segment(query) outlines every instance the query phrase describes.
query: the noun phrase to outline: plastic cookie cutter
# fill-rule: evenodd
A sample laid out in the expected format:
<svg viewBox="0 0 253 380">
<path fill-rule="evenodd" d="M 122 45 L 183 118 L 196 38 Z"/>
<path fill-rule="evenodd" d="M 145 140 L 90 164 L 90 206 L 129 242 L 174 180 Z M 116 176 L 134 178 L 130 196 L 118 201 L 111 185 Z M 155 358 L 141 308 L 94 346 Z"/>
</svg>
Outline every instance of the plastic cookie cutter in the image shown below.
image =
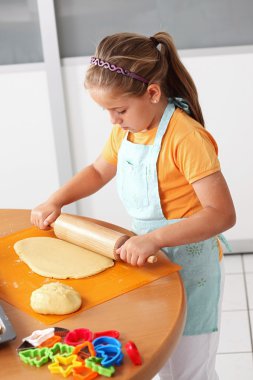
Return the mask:
<svg viewBox="0 0 253 380">
<path fill-rule="evenodd" d="M 102 336 L 93 340 L 92 342 L 96 351 L 97 351 L 97 346 L 105 346 L 109 344 L 121 348 L 122 345 L 121 345 L 120 341 L 115 338 L 106 336 Z"/>
<path fill-rule="evenodd" d="M 74 380 L 92 380 L 96 378 L 96 377 L 100 375 L 98 373 L 93 371 L 89 368 L 88 368 L 83 365 L 79 367 L 74 367 L 73 370 L 73 376 Z"/>
<path fill-rule="evenodd" d="M 33 349 L 23 350 L 18 353 L 18 354 L 21 360 L 22 361 L 26 364 L 28 364 L 32 366 L 40 367 L 45 364 L 49 361 L 49 353 L 50 353 L 48 348 L 31 348 Z"/>
<path fill-rule="evenodd" d="M 77 359 L 77 355 L 71 355 L 67 357 L 62 356 L 57 354 L 54 358 L 54 362 L 48 366 L 49 371 L 53 374 L 60 374 L 64 377 L 66 377 L 73 373 L 73 368 L 78 367 L 82 366 L 82 362 L 78 361 Z M 67 366 L 66 367 L 66 368 L 63 367 Z"/>
<path fill-rule="evenodd" d="M 56 335 L 53 336 L 40 344 L 39 347 L 53 347 L 56 343 L 61 342 L 62 338 L 60 336 Z"/>
<path fill-rule="evenodd" d="M 106 377 L 111 377 L 115 372 L 115 368 L 112 366 L 108 367 L 110 368 L 105 368 L 100 365 L 100 364 L 102 360 L 101 358 L 93 357 L 85 359 L 85 366 L 95 372 Z"/>
<path fill-rule="evenodd" d="M 22 341 L 26 341 L 33 345 L 35 347 L 37 347 L 42 343 L 53 336 L 54 334 L 54 328 L 46 328 L 48 329 L 40 330 L 36 330 L 29 336 L 22 339 Z"/>
<path fill-rule="evenodd" d="M 26 341 L 25 341 L 16 349 L 17 351 L 18 352 L 19 352 L 23 350 L 34 349 L 35 347 L 28 342 Z"/>
<path fill-rule="evenodd" d="M 106 330 L 108 331 L 96 332 L 94 334 L 93 339 L 95 339 L 102 336 L 112 337 L 117 339 L 118 337 L 119 339 L 120 333 L 116 330 Z"/>
<path fill-rule="evenodd" d="M 56 355 L 59 355 L 65 357 L 69 356 L 73 354 L 74 348 L 73 346 L 69 346 L 69 345 L 58 342 L 53 347 L 49 349 L 49 357 L 53 362 L 54 360 Z"/>
<path fill-rule="evenodd" d="M 84 355 L 85 353 L 85 348 L 87 348 L 88 352 L 86 356 L 96 356 L 96 352 L 92 343 L 88 341 L 74 347 L 73 354 L 79 354 L 81 350 Z"/>
<path fill-rule="evenodd" d="M 64 339 L 64 341 L 65 343 L 70 345 L 75 346 L 87 341 L 92 341 L 92 333 L 89 329 L 79 328 L 80 329 L 76 329 L 69 332 L 68 333 Z"/>
<path fill-rule="evenodd" d="M 64 328 L 60 327 L 56 327 L 58 326 L 54 327 L 55 331 L 55 335 L 62 337 L 60 338 L 65 338 L 65 337 L 69 331 L 69 329 Z"/>
<path fill-rule="evenodd" d="M 129 357 L 135 366 L 136 365 L 140 365 L 142 364 L 142 360 L 139 352 L 134 342 L 130 341 L 126 343 L 125 348 L 127 353 Z"/>
<path fill-rule="evenodd" d="M 96 346 L 96 351 L 97 355 L 96 356 L 102 359 L 101 364 L 104 367 L 109 367 L 113 365 L 121 365 L 123 358 L 123 354 L 120 347 L 115 345 L 114 345 L 109 344 L 104 346 L 102 345 Z"/>
</svg>

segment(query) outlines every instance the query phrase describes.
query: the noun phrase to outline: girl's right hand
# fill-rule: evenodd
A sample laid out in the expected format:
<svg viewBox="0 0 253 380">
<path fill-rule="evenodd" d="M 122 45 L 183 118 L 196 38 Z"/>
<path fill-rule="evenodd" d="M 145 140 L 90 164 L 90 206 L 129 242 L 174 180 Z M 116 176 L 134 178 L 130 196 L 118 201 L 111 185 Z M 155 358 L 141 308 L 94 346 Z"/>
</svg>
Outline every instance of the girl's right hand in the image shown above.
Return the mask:
<svg viewBox="0 0 253 380">
<path fill-rule="evenodd" d="M 51 202 L 46 202 L 34 208 L 31 212 L 31 223 L 40 229 L 46 230 L 49 229 L 50 224 L 54 222 L 58 217 L 61 213 L 61 207 Z"/>
</svg>

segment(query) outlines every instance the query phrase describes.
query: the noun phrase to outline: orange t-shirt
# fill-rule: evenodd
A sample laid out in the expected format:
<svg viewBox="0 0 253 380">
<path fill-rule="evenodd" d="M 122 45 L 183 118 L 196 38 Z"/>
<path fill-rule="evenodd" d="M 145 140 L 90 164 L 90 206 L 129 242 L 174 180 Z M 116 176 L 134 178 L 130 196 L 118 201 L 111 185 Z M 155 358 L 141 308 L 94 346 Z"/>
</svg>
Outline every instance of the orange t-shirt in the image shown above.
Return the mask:
<svg viewBox="0 0 253 380">
<path fill-rule="evenodd" d="M 200 124 L 179 108 L 177 108 L 172 116 L 166 131 L 163 137 L 161 149 L 159 154 L 157 166 L 158 184 L 162 210 L 166 219 L 175 219 L 187 217 L 199 211 L 202 207 L 197 197 L 191 184 L 196 181 L 220 170 L 220 164 L 217 156 L 218 152 L 218 148 L 216 142 L 207 130 L 203 128 Z M 120 146 L 124 137 L 127 132 L 116 125 L 112 128 L 111 133 L 102 153 L 103 158 L 110 163 L 117 165 L 117 157 Z M 157 128 L 143 132 L 128 134 L 128 140 L 135 144 L 152 145 L 156 134 Z"/>
</svg>

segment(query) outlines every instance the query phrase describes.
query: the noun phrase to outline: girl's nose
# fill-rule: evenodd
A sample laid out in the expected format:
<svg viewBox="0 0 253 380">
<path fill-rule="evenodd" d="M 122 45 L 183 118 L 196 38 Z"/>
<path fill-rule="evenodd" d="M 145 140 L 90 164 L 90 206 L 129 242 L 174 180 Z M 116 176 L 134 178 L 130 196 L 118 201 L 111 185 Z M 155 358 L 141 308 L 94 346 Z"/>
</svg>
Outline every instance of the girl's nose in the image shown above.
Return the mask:
<svg viewBox="0 0 253 380">
<path fill-rule="evenodd" d="M 110 114 L 110 119 L 112 124 L 122 124 L 122 118 L 115 112 L 111 111 Z"/>
</svg>

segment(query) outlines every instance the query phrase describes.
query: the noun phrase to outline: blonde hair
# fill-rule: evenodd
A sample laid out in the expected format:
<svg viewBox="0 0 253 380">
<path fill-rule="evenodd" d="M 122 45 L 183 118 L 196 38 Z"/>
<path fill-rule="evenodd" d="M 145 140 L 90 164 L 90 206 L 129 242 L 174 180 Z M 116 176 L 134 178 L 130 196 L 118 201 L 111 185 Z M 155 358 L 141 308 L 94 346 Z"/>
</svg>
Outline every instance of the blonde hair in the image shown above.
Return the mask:
<svg viewBox="0 0 253 380">
<path fill-rule="evenodd" d="M 188 102 L 192 117 L 204 126 L 204 121 L 200 105 L 198 99 L 197 89 L 190 75 L 184 66 L 180 59 L 172 38 L 167 32 L 158 32 L 150 38 L 145 36 L 134 33 L 118 33 L 104 38 L 99 44 L 95 53 L 96 58 L 98 58 L 109 63 L 138 74 L 148 80 L 150 84 L 155 83 L 159 84 L 164 95 L 169 98 L 179 97 L 183 98 Z M 91 65 L 86 74 L 84 84 L 87 89 L 97 87 L 107 88 L 119 91 L 127 95 L 140 96 L 144 94 L 147 88 L 147 84 L 133 78 L 128 77 L 96 65 Z"/>
</svg>

